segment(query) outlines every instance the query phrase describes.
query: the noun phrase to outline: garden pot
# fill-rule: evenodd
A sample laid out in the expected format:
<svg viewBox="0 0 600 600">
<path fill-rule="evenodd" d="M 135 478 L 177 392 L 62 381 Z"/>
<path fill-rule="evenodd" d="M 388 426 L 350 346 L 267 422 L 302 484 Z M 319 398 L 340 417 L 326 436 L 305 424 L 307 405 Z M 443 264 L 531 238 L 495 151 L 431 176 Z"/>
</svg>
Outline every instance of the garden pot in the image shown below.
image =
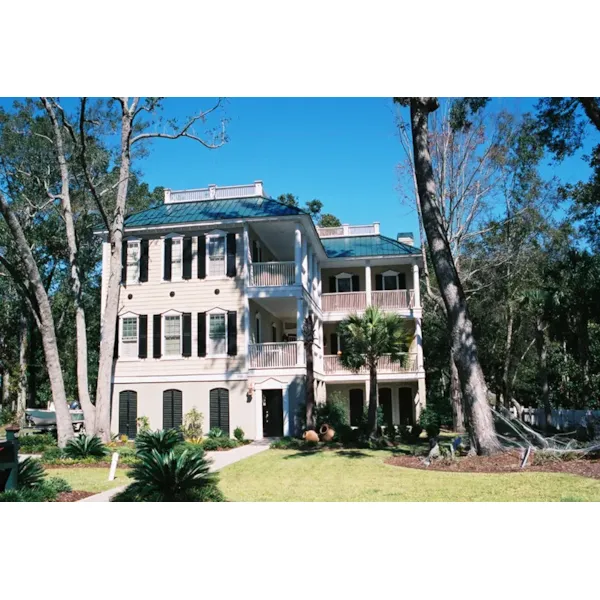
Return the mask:
<svg viewBox="0 0 600 600">
<path fill-rule="evenodd" d="M 308 442 L 318 442 L 319 440 L 318 434 L 313 430 L 308 430 L 303 433 L 303 439 Z"/>
<path fill-rule="evenodd" d="M 328 442 L 332 441 L 335 434 L 335 430 L 325 423 L 324 425 L 322 425 L 320 429 L 321 441 L 326 442 Z"/>
</svg>

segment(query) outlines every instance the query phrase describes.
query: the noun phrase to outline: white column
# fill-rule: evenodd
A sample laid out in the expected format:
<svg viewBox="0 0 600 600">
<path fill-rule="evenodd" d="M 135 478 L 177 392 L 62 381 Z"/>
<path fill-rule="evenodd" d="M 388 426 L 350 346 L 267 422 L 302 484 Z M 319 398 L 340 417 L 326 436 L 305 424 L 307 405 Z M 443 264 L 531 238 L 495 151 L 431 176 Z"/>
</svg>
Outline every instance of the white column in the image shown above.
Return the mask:
<svg viewBox="0 0 600 600">
<path fill-rule="evenodd" d="M 322 272 L 321 265 L 317 260 L 317 304 L 321 309 L 322 305 Z"/>
<path fill-rule="evenodd" d="M 421 308 L 420 289 L 419 267 L 416 263 L 413 266 L 413 279 L 414 301 L 414 308 Z"/>
<path fill-rule="evenodd" d="M 283 436 L 290 436 L 290 421 L 289 408 L 290 404 L 289 399 L 289 385 L 283 389 L 282 398 L 283 396 Z"/>
<path fill-rule="evenodd" d="M 295 281 L 296 285 L 302 285 L 302 246 L 303 238 L 301 229 L 299 223 L 297 223 L 295 231 Z"/>
<path fill-rule="evenodd" d="M 415 318 L 415 333 L 417 356 L 417 371 L 421 371 L 424 367 L 423 362 L 422 331 L 421 322 L 421 318 Z"/>
<path fill-rule="evenodd" d="M 242 255 L 243 275 L 245 287 L 249 287 L 250 283 L 251 252 L 250 246 L 248 225 L 244 223 L 243 236 L 243 250 Z"/>
<path fill-rule="evenodd" d="M 308 289 L 308 253 L 307 240 L 306 236 L 302 236 L 301 243 L 301 251 L 302 273 L 302 284 L 305 289 Z"/>
<path fill-rule="evenodd" d="M 304 301 L 303 298 L 297 298 L 297 364 L 300 366 L 305 364 L 304 360 L 303 335 L 302 328 L 305 315 Z"/>
<path fill-rule="evenodd" d="M 242 297 L 243 309 L 242 321 L 244 333 L 246 363 L 246 368 L 250 367 L 248 363 L 250 338 L 250 316 L 249 301 L 247 292 L 244 292 Z M 250 249 L 248 224 L 244 224 L 243 239 L 243 269 L 244 285 L 247 290 L 250 282 L 250 270 L 251 266 Z M 262 426 L 262 414 L 261 416 L 261 428 Z"/>
<path fill-rule="evenodd" d="M 418 389 L 415 400 L 415 418 L 417 422 L 422 411 L 426 406 L 426 392 L 425 379 L 421 377 L 418 381 Z"/>
<path fill-rule="evenodd" d="M 256 417 L 256 430 L 255 439 L 263 439 L 263 425 L 262 402 L 263 404 L 262 390 L 255 389 L 253 395 L 253 401 L 257 404 L 255 405 Z"/>
<path fill-rule="evenodd" d="M 365 261 L 365 282 L 366 298 L 366 302 L 367 306 L 371 305 L 372 301 L 371 300 L 371 293 L 372 289 L 371 278 L 371 270 L 370 261 Z"/>
</svg>

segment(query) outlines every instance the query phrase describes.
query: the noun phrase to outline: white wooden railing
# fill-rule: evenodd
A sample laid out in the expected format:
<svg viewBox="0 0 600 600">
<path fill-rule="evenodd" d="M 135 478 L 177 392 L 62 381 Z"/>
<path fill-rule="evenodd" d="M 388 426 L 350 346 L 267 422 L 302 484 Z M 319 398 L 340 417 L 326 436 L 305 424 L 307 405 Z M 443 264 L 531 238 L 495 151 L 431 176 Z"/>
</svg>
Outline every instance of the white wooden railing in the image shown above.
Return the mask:
<svg viewBox="0 0 600 600">
<path fill-rule="evenodd" d="M 401 361 L 392 361 L 390 355 L 385 355 L 380 358 L 378 366 L 378 373 L 403 373 L 416 372 L 417 368 L 417 357 L 415 353 L 401 355 Z M 364 367 L 360 369 L 356 372 L 342 365 L 339 355 L 326 355 L 324 358 L 324 368 L 325 374 L 348 373 L 357 374 L 368 374 L 368 370 Z"/>
<path fill-rule="evenodd" d="M 388 290 L 384 291 L 372 291 L 372 305 L 385 309 L 406 308 L 414 306 L 414 290 Z"/>
<path fill-rule="evenodd" d="M 287 261 L 285 262 L 255 262 L 250 264 L 250 285 L 255 287 L 276 286 L 289 286 L 295 284 L 295 261 Z"/>
<path fill-rule="evenodd" d="M 172 203 L 185 202 L 242 198 L 266 196 L 263 186 L 262 181 L 257 181 L 252 184 L 232 186 L 220 186 L 212 185 L 205 188 L 174 191 L 174 190 L 165 189 L 165 203 Z"/>
<path fill-rule="evenodd" d="M 317 227 L 317 230 L 320 237 L 325 237 L 344 236 L 344 227 L 340 226 L 341 227 Z"/>
<path fill-rule="evenodd" d="M 320 237 L 335 237 L 348 236 L 371 235 L 376 235 L 380 233 L 380 223 L 376 222 L 368 225 L 356 225 L 354 226 L 345 224 L 338 227 L 317 227 L 317 231 Z"/>
<path fill-rule="evenodd" d="M 280 342 L 274 343 L 249 344 L 249 364 L 250 368 L 276 368 L 293 367 L 298 364 L 298 342 Z"/>
<path fill-rule="evenodd" d="M 350 312 L 362 310 L 366 309 L 366 292 L 330 293 L 322 294 L 322 308 L 323 312 Z"/>
</svg>

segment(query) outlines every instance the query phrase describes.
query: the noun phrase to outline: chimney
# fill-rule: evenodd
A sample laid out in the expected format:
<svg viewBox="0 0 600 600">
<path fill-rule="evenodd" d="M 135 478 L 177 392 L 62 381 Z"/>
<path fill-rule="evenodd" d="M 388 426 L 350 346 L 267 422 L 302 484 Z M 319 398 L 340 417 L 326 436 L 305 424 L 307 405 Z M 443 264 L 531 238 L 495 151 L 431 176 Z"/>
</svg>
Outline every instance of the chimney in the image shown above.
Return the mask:
<svg viewBox="0 0 600 600">
<path fill-rule="evenodd" d="M 397 241 L 411 246 L 414 246 L 414 237 L 412 232 L 401 232 L 397 234 Z"/>
</svg>

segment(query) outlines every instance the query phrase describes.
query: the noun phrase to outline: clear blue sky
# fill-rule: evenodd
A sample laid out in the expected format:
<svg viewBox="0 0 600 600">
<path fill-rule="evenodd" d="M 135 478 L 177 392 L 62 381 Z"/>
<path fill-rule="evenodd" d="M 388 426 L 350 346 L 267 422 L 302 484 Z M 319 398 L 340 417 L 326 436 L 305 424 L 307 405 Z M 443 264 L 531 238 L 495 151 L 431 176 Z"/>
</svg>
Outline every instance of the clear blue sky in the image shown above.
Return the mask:
<svg viewBox="0 0 600 600">
<path fill-rule="evenodd" d="M 136 164 L 149 184 L 177 189 L 204 187 L 209 184 L 230 185 L 263 180 L 267 192 L 273 197 L 289 192 L 298 196 L 301 203 L 318 197 L 324 204 L 324 211 L 333 213 L 345 223 L 360 224 L 380 221 L 383 234 L 394 237 L 398 231 L 413 231 L 417 239 L 417 220 L 414 210 L 401 203 L 398 191 L 399 180 L 396 168 L 403 156 L 395 125 L 395 108 L 390 98 L 232 98 L 227 100 L 226 109 L 230 142 L 220 149 L 210 151 L 189 140 L 166 141 L 158 140 L 153 143 L 150 155 Z M 213 99 L 173 98 L 165 100 L 165 116 L 183 118 L 213 104 Z M 588 170 L 581 158 L 573 158 L 558 166 L 544 166 L 544 175 L 549 177 L 556 174 L 563 180 L 574 181 L 588 176 Z M 524 112 L 533 110 L 536 99 L 524 98 L 495 98 L 490 108 Z M 7 107 L 11 104 L 10 99 L 1 99 L 0 104 Z"/>
</svg>

